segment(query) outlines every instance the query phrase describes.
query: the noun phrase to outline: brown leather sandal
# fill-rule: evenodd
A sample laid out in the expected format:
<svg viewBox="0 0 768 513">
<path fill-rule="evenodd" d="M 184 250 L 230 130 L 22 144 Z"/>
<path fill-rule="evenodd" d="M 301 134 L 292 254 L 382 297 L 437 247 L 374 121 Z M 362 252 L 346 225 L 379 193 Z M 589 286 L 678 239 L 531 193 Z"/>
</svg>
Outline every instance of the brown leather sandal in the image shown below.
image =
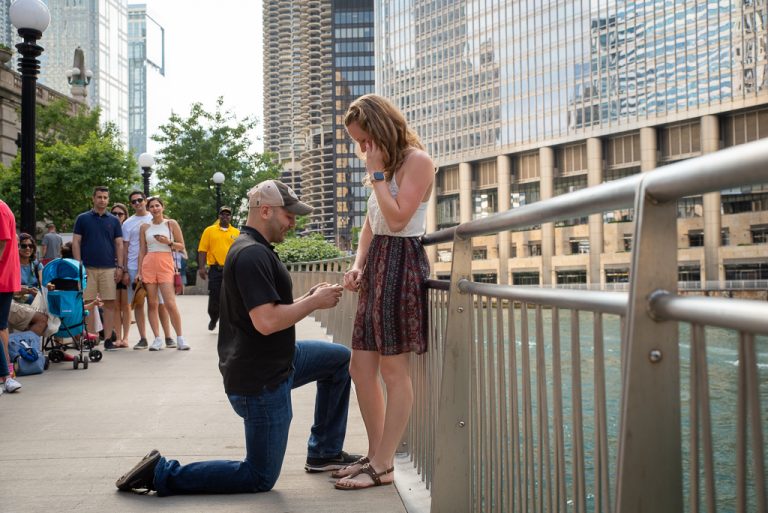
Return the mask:
<svg viewBox="0 0 768 513">
<path fill-rule="evenodd" d="M 373 483 L 363 485 L 353 484 L 350 486 L 343 485 L 344 479 L 341 479 L 335 483 L 335 488 L 341 490 L 355 490 L 368 488 L 378 486 L 389 485 L 393 483 L 393 481 L 387 482 L 381 482 L 381 476 L 394 472 L 394 466 L 382 472 L 376 472 L 369 462 L 361 467 L 359 471 L 347 477 L 348 478 L 353 478 L 362 473 L 368 475 L 371 479 Z"/>
<path fill-rule="evenodd" d="M 350 464 L 340 469 L 335 470 L 331 473 L 331 477 L 337 479 L 341 478 L 348 477 L 353 474 L 342 474 L 340 473 L 351 468 L 356 465 L 364 465 L 371 462 L 367 456 L 364 456 Z"/>
</svg>

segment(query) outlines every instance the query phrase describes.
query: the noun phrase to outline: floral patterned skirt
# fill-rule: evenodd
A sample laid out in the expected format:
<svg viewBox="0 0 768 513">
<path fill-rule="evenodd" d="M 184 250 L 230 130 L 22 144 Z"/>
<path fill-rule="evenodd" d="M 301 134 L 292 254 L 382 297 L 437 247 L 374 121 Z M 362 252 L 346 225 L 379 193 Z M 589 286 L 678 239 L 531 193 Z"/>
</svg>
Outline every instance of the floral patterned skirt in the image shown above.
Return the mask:
<svg viewBox="0 0 768 513">
<path fill-rule="evenodd" d="M 419 238 L 375 235 L 371 243 L 361 281 L 358 303 L 352 338 L 352 348 L 358 350 L 377 351 L 386 356 L 407 352 L 424 353 L 427 349 L 428 323 L 428 312 L 426 280 L 429 276 L 429 265 L 427 257 Z"/>
</svg>

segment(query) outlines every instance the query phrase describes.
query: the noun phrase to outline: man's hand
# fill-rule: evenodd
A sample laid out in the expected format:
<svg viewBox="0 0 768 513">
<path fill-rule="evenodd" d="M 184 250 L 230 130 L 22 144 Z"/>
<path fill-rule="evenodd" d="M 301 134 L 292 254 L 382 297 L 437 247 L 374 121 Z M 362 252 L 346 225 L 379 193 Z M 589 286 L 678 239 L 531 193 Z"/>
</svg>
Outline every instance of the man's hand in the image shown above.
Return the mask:
<svg viewBox="0 0 768 513">
<path fill-rule="evenodd" d="M 202 280 L 207 280 L 208 276 L 206 267 L 205 266 L 201 266 L 198 270 L 198 274 Z"/>
<path fill-rule="evenodd" d="M 311 296 L 316 305 L 316 309 L 326 309 L 335 307 L 338 303 L 342 295 L 343 288 L 341 285 L 319 284 L 311 290 Z"/>
</svg>

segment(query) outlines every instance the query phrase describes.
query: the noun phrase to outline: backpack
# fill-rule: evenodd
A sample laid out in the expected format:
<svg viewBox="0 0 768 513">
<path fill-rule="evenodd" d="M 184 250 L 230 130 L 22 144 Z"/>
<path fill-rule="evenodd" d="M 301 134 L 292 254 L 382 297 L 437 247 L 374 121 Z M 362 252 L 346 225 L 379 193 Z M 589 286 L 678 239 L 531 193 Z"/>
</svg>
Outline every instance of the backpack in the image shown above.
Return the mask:
<svg viewBox="0 0 768 513">
<path fill-rule="evenodd" d="M 16 332 L 9 335 L 9 347 L 10 359 L 14 366 L 17 375 L 21 376 L 42 373 L 45 368 L 45 356 L 41 349 L 41 337 L 30 331 Z"/>
</svg>

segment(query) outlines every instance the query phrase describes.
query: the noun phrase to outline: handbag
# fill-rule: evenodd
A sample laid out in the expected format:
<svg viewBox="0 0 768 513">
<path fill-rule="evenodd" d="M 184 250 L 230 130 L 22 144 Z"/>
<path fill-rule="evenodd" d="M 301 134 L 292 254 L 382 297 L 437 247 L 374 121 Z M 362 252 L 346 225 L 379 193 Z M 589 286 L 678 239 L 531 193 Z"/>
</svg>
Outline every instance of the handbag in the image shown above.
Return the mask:
<svg viewBox="0 0 768 513">
<path fill-rule="evenodd" d="M 174 267 L 174 279 L 173 281 L 175 294 L 179 295 L 183 294 L 183 283 L 181 274 L 176 262 L 175 253 L 177 252 L 171 247 L 171 251 Z M 173 234 L 169 222 L 167 226 L 169 231 L 170 236 L 169 236 L 172 245 L 174 241 Z"/>
<path fill-rule="evenodd" d="M 16 332 L 9 335 L 9 349 L 10 361 L 13 363 L 16 374 L 20 376 L 43 373 L 45 366 L 45 357 L 42 352 L 41 347 L 41 337 L 30 331 Z"/>
<path fill-rule="evenodd" d="M 138 307 L 142 307 L 146 299 L 147 293 L 145 286 L 141 280 L 137 280 L 133 285 L 134 290 L 134 294 L 133 299 L 131 304 L 131 308 L 134 309 Z"/>
</svg>

